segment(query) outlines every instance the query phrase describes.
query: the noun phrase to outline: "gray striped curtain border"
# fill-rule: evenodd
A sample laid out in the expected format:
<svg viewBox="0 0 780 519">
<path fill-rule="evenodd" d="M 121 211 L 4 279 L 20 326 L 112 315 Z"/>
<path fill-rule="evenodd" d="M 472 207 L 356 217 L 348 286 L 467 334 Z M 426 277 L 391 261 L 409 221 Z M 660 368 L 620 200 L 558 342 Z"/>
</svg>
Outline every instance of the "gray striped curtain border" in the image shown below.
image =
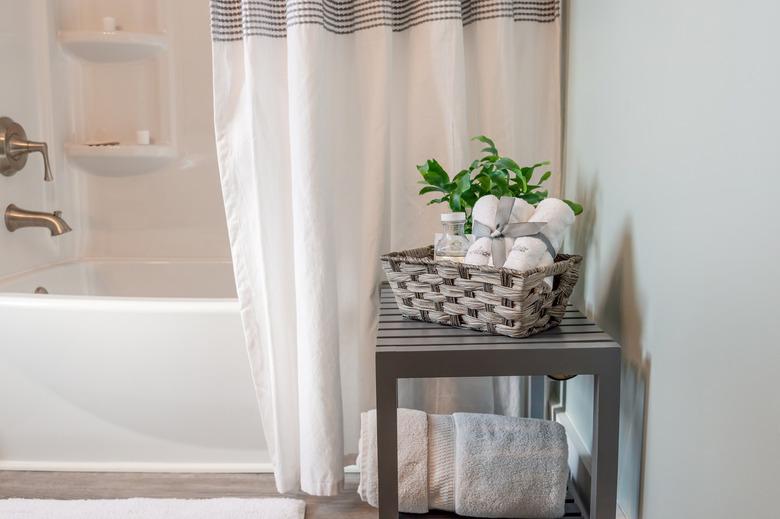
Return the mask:
<svg viewBox="0 0 780 519">
<path fill-rule="evenodd" d="M 302 0 L 210 0 L 212 37 L 214 41 L 234 41 L 253 36 L 285 38 L 289 27 L 306 24 L 316 24 L 335 34 L 348 34 L 376 27 L 391 27 L 393 31 L 403 31 L 420 24 L 442 20 L 460 19 L 464 26 L 486 19 L 504 18 L 519 22 L 549 23 L 554 21 L 560 16 L 560 0 L 326 0 L 320 1 Z"/>
</svg>

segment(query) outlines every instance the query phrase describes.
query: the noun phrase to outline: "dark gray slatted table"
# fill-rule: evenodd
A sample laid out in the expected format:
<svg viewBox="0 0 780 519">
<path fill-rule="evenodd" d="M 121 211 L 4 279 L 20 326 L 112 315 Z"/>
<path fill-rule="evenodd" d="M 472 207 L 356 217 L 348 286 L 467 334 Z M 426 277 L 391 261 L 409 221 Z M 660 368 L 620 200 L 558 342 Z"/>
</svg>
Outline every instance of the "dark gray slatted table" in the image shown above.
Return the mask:
<svg viewBox="0 0 780 519">
<path fill-rule="evenodd" d="M 405 378 L 500 376 L 528 375 L 542 377 L 548 373 L 594 374 L 594 402 L 590 510 L 590 519 L 615 519 L 616 505 L 620 357 L 620 346 L 596 325 L 571 306 L 560 326 L 524 339 L 490 335 L 406 319 L 400 314 L 390 288 L 382 286 L 376 360 L 377 414 L 379 494 L 379 519 L 398 519 L 397 428 L 398 380 Z M 532 383 L 532 401 L 537 402 L 538 385 Z"/>
</svg>

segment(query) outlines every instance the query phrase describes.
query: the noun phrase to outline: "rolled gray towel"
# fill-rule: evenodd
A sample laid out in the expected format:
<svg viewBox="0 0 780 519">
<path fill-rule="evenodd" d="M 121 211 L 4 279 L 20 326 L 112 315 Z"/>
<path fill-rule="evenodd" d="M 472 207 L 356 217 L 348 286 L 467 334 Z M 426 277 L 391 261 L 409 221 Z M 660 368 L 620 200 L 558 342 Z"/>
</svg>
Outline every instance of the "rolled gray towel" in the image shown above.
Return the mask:
<svg viewBox="0 0 780 519">
<path fill-rule="evenodd" d="M 459 413 L 452 415 L 427 415 L 427 427 L 419 423 L 420 411 L 399 410 L 399 511 L 422 513 L 434 508 L 474 517 L 552 518 L 563 516 L 568 476 L 568 449 L 565 430 L 559 423 L 549 421 L 485 414 Z M 359 460 L 361 471 L 360 495 L 364 500 L 376 507 L 377 476 L 376 471 L 376 429 L 375 412 L 363 413 Z M 420 433 L 411 433 L 412 429 L 427 433 L 427 442 L 419 440 Z M 419 424 L 410 429 L 409 423 Z"/>
</svg>

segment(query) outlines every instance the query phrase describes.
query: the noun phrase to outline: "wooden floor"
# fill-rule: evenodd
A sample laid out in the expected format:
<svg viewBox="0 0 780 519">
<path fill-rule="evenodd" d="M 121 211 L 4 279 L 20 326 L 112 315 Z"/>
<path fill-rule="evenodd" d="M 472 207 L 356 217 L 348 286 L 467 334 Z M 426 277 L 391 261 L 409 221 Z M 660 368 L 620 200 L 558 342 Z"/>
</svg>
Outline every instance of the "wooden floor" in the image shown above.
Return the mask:
<svg viewBox="0 0 780 519">
<path fill-rule="evenodd" d="M 202 474 L 134 473 L 47 472 L 0 471 L 0 498 L 83 499 L 102 499 L 140 497 L 161 498 L 267 497 L 278 497 L 271 474 Z M 358 474 L 347 474 L 344 491 L 337 497 L 314 497 L 302 494 L 288 496 L 304 499 L 306 503 L 306 519 L 373 519 L 377 517 L 377 510 L 360 501 L 357 491 Z M 441 511 L 423 515 L 401 514 L 403 518 L 453 518 L 458 516 Z M 571 519 L 582 517 L 573 499 L 569 498 L 566 505 L 566 518 Z"/>
</svg>

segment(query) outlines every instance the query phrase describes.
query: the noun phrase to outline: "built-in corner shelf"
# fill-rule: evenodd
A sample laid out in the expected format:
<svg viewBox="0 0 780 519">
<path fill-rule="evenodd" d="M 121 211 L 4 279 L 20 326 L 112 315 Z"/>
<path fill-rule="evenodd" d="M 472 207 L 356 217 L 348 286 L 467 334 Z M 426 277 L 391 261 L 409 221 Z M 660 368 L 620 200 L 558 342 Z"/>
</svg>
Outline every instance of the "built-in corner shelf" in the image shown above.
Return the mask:
<svg viewBox="0 0 780 519">
<path fill-rule="evenodd" d="M 117 31 L 111 32 L 93 31 L 59 31 L 58 38 L 64 50 L 75 57 L 92 62 L 115 62 L 139 60 L 154 54 L 167 47 L 167 40 L 164 34 Z"/>
<path fill-rule="evenodd" d="M 176 158 L 176 151 L 173 146 L 161 144 L 142 145 L 124 144 L 113 146 L 90 146 L 83 144 L 72 144 L 65 144 L 65 154 L 83 168 L 91 172 L 106 175 L 118 174 L 123 175 L 141 173 L 156 169 Z"/>
</svg>

